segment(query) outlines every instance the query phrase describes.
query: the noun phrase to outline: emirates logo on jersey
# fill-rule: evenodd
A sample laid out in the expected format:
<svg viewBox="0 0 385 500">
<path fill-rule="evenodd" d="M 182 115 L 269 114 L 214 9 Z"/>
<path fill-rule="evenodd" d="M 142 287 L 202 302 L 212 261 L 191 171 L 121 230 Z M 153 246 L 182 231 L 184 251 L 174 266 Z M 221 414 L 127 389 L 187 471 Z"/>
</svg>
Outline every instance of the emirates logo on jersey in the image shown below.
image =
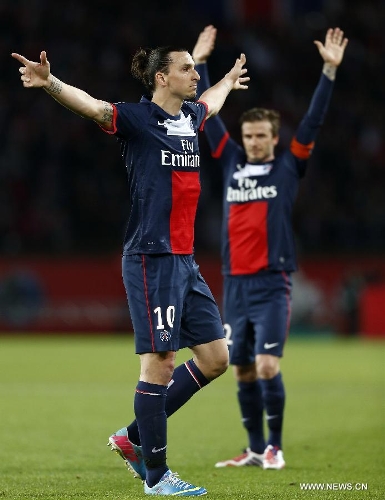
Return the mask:
<svg viewBox="0 0 385 500">
<path fill-rule="evenodd" d="M 170 151 L 166 150 L 161 150 L 161 164 L 164 165 L 174 167 L 186 167 L 199 168 L 200 164 L 200 158 L 199 154 L 194 154 L 194 146 L 193 142 L 186 139 L 180 139 L 181 147 L 184 153 L 174 153 Z"/>
<path fill-rule="evenodd" d="M 166 150 L 161 150 L 161 164 L 167 166 L 176 167 L 176 168 L 180 167 L 184 167 L 199 168 L 200 164 L 200 156 L 197 154 L 187 154 L 187 152 L 180 154 L 175 154 L 170 151 Z"/>
<path fill-rule="evenodd" d="M 247 177 L 242 177 L 238 179 L 238 187 L 236 188 L 229 186 L 227 190 L 226 200 L 229 202 L 245 202 L 257 200 L 273 198 L 277 197 L 277 188 L 275 185 L 267 186 L 257 186 L 258 182 L 257 179 L 251 179 Z"/>
</svg>

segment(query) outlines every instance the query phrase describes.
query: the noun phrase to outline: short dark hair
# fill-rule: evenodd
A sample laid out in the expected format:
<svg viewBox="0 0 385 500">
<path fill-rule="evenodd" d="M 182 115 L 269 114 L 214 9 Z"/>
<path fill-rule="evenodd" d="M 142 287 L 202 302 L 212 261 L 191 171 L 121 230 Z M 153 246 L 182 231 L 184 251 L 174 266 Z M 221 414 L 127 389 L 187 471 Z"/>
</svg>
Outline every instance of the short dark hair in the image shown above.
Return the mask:
<svg viewBox="0 0 385 500">
<path fill-rule="evenodd" d="M 271 123 L 272 129 L 272 133 L 273 137 L 278 136 L 280 125 L 280 114 L 278 111 L 269 109 L 261 108 L 252 108 L 242 114 L 239 120 L 240 125 L 246 122 L 267 121 Z"/>
<path fill-rule="evenodd" d="M 171 46 L 167 46 L 163 47 L 159 47 L 154 49 L 148 48 L 141 48 L 134 55 L 131 67 L 131 72 L 133 76 L 142 82 L 151 94 L 155 91 L 155 74 L 159 71 L 163 72 L 167 74 L 169 70 L 169 66 L 172 61 L 170 54 L 172 52 L 187 52 L 187 50 L 183 48 L 178 48 Z"/>
</svg>

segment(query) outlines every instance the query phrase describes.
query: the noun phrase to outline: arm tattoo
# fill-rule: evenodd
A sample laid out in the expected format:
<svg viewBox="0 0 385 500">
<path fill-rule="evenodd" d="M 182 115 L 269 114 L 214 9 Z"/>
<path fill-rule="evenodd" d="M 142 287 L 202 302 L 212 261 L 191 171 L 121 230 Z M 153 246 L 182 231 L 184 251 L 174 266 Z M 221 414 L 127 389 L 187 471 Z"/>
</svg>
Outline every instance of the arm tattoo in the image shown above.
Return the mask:
<svg viewBox="0 0 385 500">
<path fill-rule="evenodd" d="M 329 64 L 325 63 L 323 67 L 323 72 L 325 75 L 329 80 L 333 81 L 335 80 L 337 68 L 336 67 Z"/>
<path fill-rule="evenodd" d="M 104 113 L 101 121 L 105 123 L 110 123 L 112 122 L 113 114 L 113 106 L 109 103 L 104 101 L 103 103 L 104 105 Z"/>
<path fill-rule="evenodd" d="M 47 92 L 53 94 L 60 94 L 62 90 L 63 86 L 63 84 L 60 80 L 53 76 L 51 76 L 51 83 L 49 87 L 47 88 L 46 89 Z"/>
</svg>

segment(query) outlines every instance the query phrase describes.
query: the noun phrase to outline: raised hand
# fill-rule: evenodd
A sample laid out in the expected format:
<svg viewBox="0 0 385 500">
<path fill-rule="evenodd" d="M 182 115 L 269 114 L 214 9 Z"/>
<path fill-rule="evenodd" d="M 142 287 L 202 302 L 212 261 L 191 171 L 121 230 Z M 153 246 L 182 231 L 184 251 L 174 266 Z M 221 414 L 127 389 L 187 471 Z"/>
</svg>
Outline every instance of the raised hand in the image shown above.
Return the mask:
<svg viewBox="0 0 385 500">
<path fill-rule="evenodd" d="M 46 52 L 42 51 L 40 55 L 40 63 L 36 62 L 30 61 L 23 56 L 17 53 L 13 53 L 10 55 L 24 65 L 18 69 L 21 74 L 21 81 L 23 82 L 23 86 L 27 88 L 33 88 L 46 87 L 48 84 L 48 78 L 50 74 L 50 65 L 47 59 Z"/>
<path fill-rule="evenodd" d="M 243 67 L 246 62 L 246 56 L 242 53 L 235 63 L 233 67 L 230 71 L 226 76 L 226 81 L 232 79 L 232 86 L 231 88 L 235 90 L 240 90 L 238 89 L 244 90 L 248 89 L 248 86 L 244 84 L 251 79 L 247 76 L 242 76 L 247 73 L 247 69 Z"/>
<path fill-rule="evenodd" d="M 348 43 L 348 39 L 344 37 L 344 33 L 339 27 L 334 29 L 329 29 L 326 34 L 325 40 L 325 44 L 323 44 L 319 41 L 314 41 L 324 62 L 336 67 L 339 66 L 343 58 L 345 49 Z"/>
<path fill-rule="evenodd" d="M 212 25 L 207 25 L 204 29 L 200 34 L 193 50 L 192 54 L 195 64 L 205 63 L 212 52 L 214 48 L 216 39 L 217 29 Z"/>
</svg>

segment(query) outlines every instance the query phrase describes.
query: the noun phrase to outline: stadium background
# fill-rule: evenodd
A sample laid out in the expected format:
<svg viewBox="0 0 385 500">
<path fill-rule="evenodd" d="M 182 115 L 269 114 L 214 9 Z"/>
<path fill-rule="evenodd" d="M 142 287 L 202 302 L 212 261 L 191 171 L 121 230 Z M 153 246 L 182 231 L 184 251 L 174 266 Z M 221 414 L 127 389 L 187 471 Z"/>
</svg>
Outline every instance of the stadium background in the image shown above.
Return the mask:
<svg viewBox="0 0 385 500">
<path fill-rule="evenodd" d="M 350 40 L 345 58 L 339 70 L 331 105 L 302 185 L 294 216 L 300 271 L 295 276 L 292 332 L 334 332 L 344 335 L 385 335 L 385 302 L 385 149 L 384 136 L 385 68 L 384 1 L 348 0 L 220 0 L 121 2 L 58 0 L 2 0 L 0 7 L 0 51 L 2 74 L 0 81 L 0 328 L 2 332 L 127 332 L 131 327 L 120 273 L 120 252 L 127 214 L 126 175 L 116 140 L 100 132 L 97 126 L 61 108 L 41 90 L 24 90 L 19 80 L 18 65 L 9 55 L 16 51 L 36 61 L 41 50 L 46 50 L 54 74 L 68 83 L 80 87 L 96 97 L 111 101 L 137 101 L 144 89 L 130 75 L 131 57 L 138 47 L 175 43 L 191 51 L 199 31 L 210 22 L 219 28 L 217 45 L 209 65 L 212 82 L 222 77 L 241 51 L 246 52 L 251 80 L 249 91 L 231 94 L 221 114 L 234 138 L 240 139 L 237 118 L 243 110 L 256 105 L 276 108 L 283 114 L 280 147 L 286 147 L 309 102 L 321 70 L 321 60 L 312 41 L 323 38 L 328 27 L 341 26 Z M 202 271 L 220 304 L 221 294 L 219 247 L 221 211 L 221 180 L 203 135 L 201 139 L 203 189 L 196 226 L 196 255 Z"/>
</svg>

